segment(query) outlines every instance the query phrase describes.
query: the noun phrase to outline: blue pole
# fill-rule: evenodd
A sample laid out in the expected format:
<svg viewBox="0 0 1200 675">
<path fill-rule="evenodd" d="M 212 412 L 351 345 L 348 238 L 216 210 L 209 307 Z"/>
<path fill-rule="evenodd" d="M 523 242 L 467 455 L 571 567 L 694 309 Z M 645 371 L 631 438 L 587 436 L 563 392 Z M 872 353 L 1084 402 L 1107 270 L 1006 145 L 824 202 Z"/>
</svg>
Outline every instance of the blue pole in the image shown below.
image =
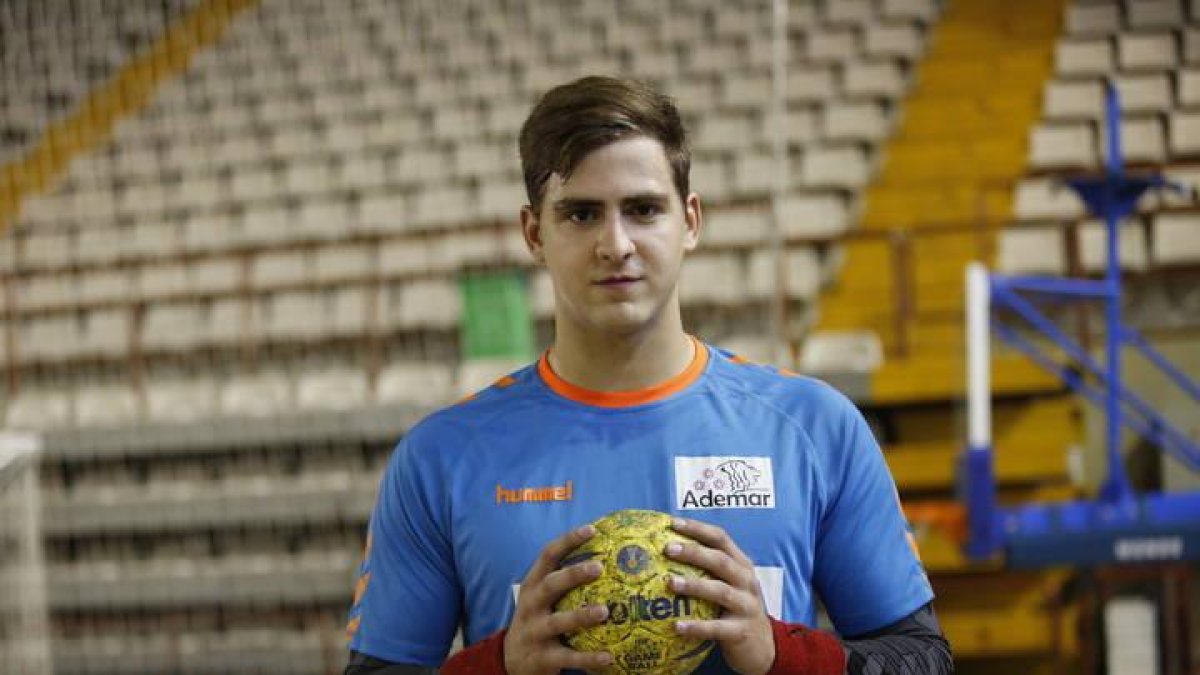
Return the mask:
<svg viewBox="0 0 1200 675">
<path fill-rule="evenodd" d="M 1108 386 L 1106 392 L 1106 443 L 1109 473 L 1100 490 L 1101 500 L 1115 503 L 1133 499 L 1132 491 L 1123 468 L 1121 451 L 1122 409 L 1119 398 L 1121 389 L 1121 363 L 1120 358 L 1122 337 L 1121 314 L 1121 280 L 1118 239 L 1119 234 L 1115 185 L 1122 172 L 1122 149 L 1121 145 L 1119 99 L 1115 86 L 1110 81 L 1106 83 L 1106 121 L 1109 141 L 1106 176 L 1110 188 L 1104 192 L 1104 213 L 1107 232 L 1107 249 L 1106 284 L 1108 292 L 1106 302 L 1106 361 Z"/>
</svg>

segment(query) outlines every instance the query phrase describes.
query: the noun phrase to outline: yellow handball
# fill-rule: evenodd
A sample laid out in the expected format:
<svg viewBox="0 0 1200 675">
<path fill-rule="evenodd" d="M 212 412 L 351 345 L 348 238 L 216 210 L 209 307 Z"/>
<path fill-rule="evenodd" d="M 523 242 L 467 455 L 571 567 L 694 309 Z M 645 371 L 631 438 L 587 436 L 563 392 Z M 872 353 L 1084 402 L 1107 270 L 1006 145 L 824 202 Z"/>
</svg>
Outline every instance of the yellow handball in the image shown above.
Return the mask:
<svg viewBox="0 0 1200 675">
<path fill-rule="evenodd" d="M 580 651 L 609 651 L 613 656 L 613 664 L 601 672 L 607 675 L 685 675 L 696 669 L 713 648 L 714 642 L 684 637 L 675 632 L 675 621 L 713 619 L 720 615 L 720 607 L 708 601 L 675 593 L 668 587 L 671 576 L 707 578 L 712 576 L 699 568 L 668 559 L 663 550 L 671 541 L 692 541 L 671 528 L 671 515 L 647 510 L 622 510 L 610 514 L 593 523 L 597 534 L 564 558 L 562 567 L 593 560 L 601 562 L 602 572 L 597 579 L 569 591 L 556 605 L 556 610 L 570 610 L 595 603 L 608 607 L 608 617 L 602 624 L 564 636 L 568 645 Z"/>
</svg>

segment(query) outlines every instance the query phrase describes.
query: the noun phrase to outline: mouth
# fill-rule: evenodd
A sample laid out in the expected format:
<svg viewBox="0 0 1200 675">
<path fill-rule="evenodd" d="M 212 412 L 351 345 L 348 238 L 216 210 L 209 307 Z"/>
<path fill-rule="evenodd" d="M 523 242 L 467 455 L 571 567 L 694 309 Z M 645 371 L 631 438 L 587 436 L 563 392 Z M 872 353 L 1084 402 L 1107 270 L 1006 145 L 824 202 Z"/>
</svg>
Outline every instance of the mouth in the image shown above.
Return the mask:
<svg viewBox="0 0 1200 675">
<path fill-rule="evenodd" d="M 642 277 L 626 275 L 616 275 L 607 277 L 593 283 L 597 285 L 607 287 L 622 287 L 627 286 L 642 280 Z"/>
</svg>

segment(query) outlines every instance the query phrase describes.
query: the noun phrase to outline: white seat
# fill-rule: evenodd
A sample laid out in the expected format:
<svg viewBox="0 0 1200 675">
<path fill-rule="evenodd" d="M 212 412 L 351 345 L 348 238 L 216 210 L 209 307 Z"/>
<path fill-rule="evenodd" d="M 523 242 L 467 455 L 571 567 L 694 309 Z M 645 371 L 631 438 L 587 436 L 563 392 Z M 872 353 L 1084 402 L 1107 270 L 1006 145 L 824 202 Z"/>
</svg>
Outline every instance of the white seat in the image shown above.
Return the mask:
<svg viewBox="0 0 1200 675">
<path fill-rule="evenodd" d="M 699 193 L 707 202 L 721 202 L 727 200 L 733 192 L 733 182 L 728 160 L 723 157 L 693 157 L 689 184 L 691 189 Z"/>
<path fill-rule="evenodd" d="M 832 24 L 845 23 L 857 26 L 871 23 L 876 17 L 876 3 L 872 0 L 840 0 L 836 2 L 829 2 L 824 4 L 824 20 L 826 24 Z"/>
<path fill-rule="evenodd" d="M 1200 111 L 1192 112 L 1184 112 L 1176 111 L 1171 114 L 1170 121 L 1170 134 L 1171 155 L 1176 158 L 1182 158 L 1200 155 Z"/>
<path fill-rule="evenodd" d="M 37 431 L 62 429 L 73 425 L 73 414 L 71 397 L 65 391 L 57 389 L 28 389 L 22 391 L 9 402 L 6 413 L 5 424 L 7 428 Z"/>
<path fill-rule="evenodd" d="M 1173 100 L 1170 76 L 1164 72 L 1142 75 L 1126 75 L 1116 78 L 1116 85 L 1120 95 L 1122 112 L 1127 113 L 1149 112 L 1160 113 L 1170 110 L 1173 105 Z"/>
<path fill-rule="evenodd" d="M 202 293 L 227 292 L 237 288 L 243 276 L 238 259 L 231 257 L 212 257 L 195 260 L 189 267 L 189 277 L 191 290 Z"/>
<path fill-rule="evenodd" d="M 814 331 L 805 339 L 800 351 L 799 368 L 802 373 L 869 373 L 878 369 L 884 361 L 882 342 L 877 334 L 871 331 Z"/>
<path fill-rule="evenodd" d="M 197 377 L 192 379 L 149 381 L 146 386 L 146 407 L 147 417 L 153 421 L 178 423 L 199 421 L 212 418 L 217 410 L 217 386 L 215 380 L 205 377 Z"/>
<path fill-rule="evenodd" d="M 34 231 L 25 237 L 23 251 L 23 260 L 27 268 L 58 268 L 70 265 L 74 256 L 73 238 L 65 232 L 38 232 Z"/>
<path fill-rule="evenodd" d="M 1185 68 L 1176 72 L 1177 94 L 1176 98 L 1179 108 L 1193 108 L 1200 107 L 1200 68 Z"/>
<path fill-rule="evenodd" d="M 1166 161 L 1167 153 L 1165 131 L 1163 127 L 1163 122 L 1159 117 L 1147 118 L 1124 119 L 1121 123 L 1122 144 L 1126 161 L 1139 162 L 1162 163 Z"/>
<path fill-rule="evenodd" d="M 1153 228 L 1153 258 L 1155 264 L 1167 266 L 1176 265 L 1194 266 L 1200 262 L 1200 215 L 1188 213 L 1163 213 L 1154 215 Z"/>
<path fill-rule="evenodd" d="M 406 404 L 430 407 L 441 405 L 449 401 L 456 392 L 454 381 L 454 370 L 450 365 L 438 362 L 426 361 L 400 361 L 389 364 L 381 370 L 376 387 L 376 401 L 381 404 Z"/>
<path fill-rule="evenodd" d="M 441 227 L 463 225 L 477 219 L 478 202 L 470 185 L 443 185 L 438 187 L 430 187 L 417 193 L 412 204 L 412 216 L 414 224 L 418 227 Z"/>
<path fill-rule="evenodd" d="M 516 167 L 515 153 L 510 153 L 509 145 L 478 139 L 457 143 L 454 147 L 452 153 L 455 177 L 464 178 L 481 178 L 502 175 Z"/>
<path fill-rule="evenodd" d="M 159 217 L 165 209 L 165 196 L 162 183 L 157 181 L 132 184 L 117 192 L 118 198 L 116 205 L 118 214 L 136 217 Z"/>
<path fill-rule="evenodd" d="M 136 295 L 143 299 L 176 295 L 189 291 L 188 268 L 182 263 L 162 263 L 161 264 L 143 265 L 137 269 L 135 283 Z"/>
<path fill-rule="evenodd" d="M 749 72 L 745 71 L 735 74 L 726 72 L 720 79 L 722 92 L 721 103 L 726 109 L 736 109 L 740 108 L 759 109 L 765 108 L 769 104 L 772 94 L 772 82 L 769 70 L 762 70 Z"/>
<path fill-rule="evenodd" d="M 179 228 L 171 224 L 163 224 L 149 222 L 136 224 L 130 242 L 131 253 L 142 258 L 155 258 L 169 256 L 176 252 L 180 248 Z"/>
<path fill-rule="evenodd" d="M 401 284 L 393 291 L 397 295 L 389 305 L 389 324 L 405 328 L 422 328 L 445 329 L 457 326 L 462 310 L 462 302 L 460 292 L 456 284 L 443 280 L 419 280 Z"/>
<path fill-rule="evenodd" d="M 805 40 L 804 55 L 805 59 L 812 63 L 838 63 L 850 61 L 857 57 L 860 52 L 860 35 L 857 29 L 846 27 L 829 27 L 818 31 L 808 33 Z"/>
<path fill-rule="evenodd" d="M 213 301 L 201 318 L 201 329 L 196 332 L 198 338 L 209 344 L 226 345 L 238 342 L 249 328 L 245 314 L 243 301 L 236 298 L 223 298 Z"/>
<path fill-rule="evenodd" d="M 261 251 L 252 259 L 250 276 L 251 284 L 256 288 L 271 288 L 275 286 L 302 283 L 310 278 L 309 264 L 304 251 Z"/>
<path fill-rule="evenodd" d="M 1056 44 L 1055 55 L 1056 73 L 1060 75 L 1075 76 L 1107 76 L 1116 70 L 1112 42 L 1106 38 L 1077 40 L 1062 39 Z"/>
<path fill-rule="evenodd" d="M 833 238 L 845 233 L 850 225 L 850 215 L 845 199 L 835 194 L 792 194 L 784 197 L 779 206 L 783 221 L 782 225 L 785 238 L 792 239 Z"/>
<path fill-rule="evenodd" d="M 305 239 L 328 240 L 344 237 L 349 233 L 352 221 L 348 203 L 335 199 L 313 199 L 301 201 L 298 211 L 294 212 L 295 220 L 293 227 L 294 236 Z"/>
<path fill-rule="evenodd" d="M 929 23 L 936 19 L 939 12 L 938 0 L 884 0 L 880 9 L 880 17 L 885 19 L 898 20 L 909 19 Z"/>
<path fill-rule="evenodd" d="M 871 174 L 871 167 L 865 150 L 858 147 L 815 147 L 806 151 L 801 160 L 800 179 L 804 185 L 816 188 L 824 188 L 857 189 L 867 184 Z"/>
<path fill-rule="evenodd" d="M 89 311 L 83 315 L 84 319 L 80 324 L 77 349 L 78 353 L 108 357 L 125 355 L 128 351 L 130 344 L 130 312 L 126 309 L 104 309 Z"/>
<path fill-rule="evenodd" d="M 20 307 L 33 309 L 40 308 L 57 307 L 76 304 L 76 285 L 72 276 L 62 273 L 50 273 L 26 277 L 17 283 L 17 300 Z"/>
<path fill-rule="evenodd" d="M 374 253 L 373 248 L 362 244 L 325 246 L 317 249 L 314 264 L 315 279 L 320 282 L 327 282 L 357 278 L 365 278 L 374 272 Z"/>
<path fill-rule="evenodd" d="M 224 416 L 236 416 L 256 418 L 270 418 L 290 411 L 294 405 L 294 389 L 286 374 L 279 372 L 265 372 L 260 374 L 233 377 L 223 384 L 220 391 L 219 412 Z"/>
<path fill-rule="evenodd" d="M 1086 271 L 1092 273 L 1103 272 L 1107 263 L 1107 230 L 1103 223 L 1090 219 L 1080 226 L 1078 243 L 1081 267 Z M 1128 221 L 1120 224 L 1118 239 L 1119 257 L 1121 268 L 1128 270 L 1145 270 L 1148 263 L 1148 254 L 1145 233 L 1141 223 L 1136 221 Z"/>
<path fill-rule="evenodd" d="M 1014 202 L 1014 211 L 1017 218 L 1030 220 L 1049 219 L 1073 219 L 1085 215 L 1084 205 L 1070 189 L 1047 179 L 1023 179 L 1017 184 Z"/>
<path fill-rule="evenodd" d="M 691 75 L 707 74 L 718 74 L 726 72 L 734 65 L 744 62 L 744 56 L 739 45 L 735 43 L 726 42 L 724 43 L 705 43 L 702 48 L 699 43 L 693 46 L 687 53 L 684 70 Z"/>
<path fill-rule="evenodd" d="M 866 97 L 892 99 L 902 97 L 907 87 L 905 72 L 901 64 L 895 61 L 848 62 L 843 69 L 843 92 L 848 97 Z"/>
<path fill-rule="evenodd" d="M 85 304 L 99 302 L 127 300 L 132 294 L 132 280 L 128 272 L 122 269 L 110 270 L 100 269 L 81 273 L 76 282 L 75 296 L 78 301 Z"/>
<path fill-rule="evenodd" d="M 333 173 L 328 163 L 323 159 L 313 159 L 305 158 L 290 161 L 286 165 L 283 178 L 284 189 L 287 194 L 297 197 L 302 197 L 326 192 L 333 181 Z"/>
<path fill-rule="evenodd" d="M 735 192 L 740 195 L 761 195 L 769 193 L 775 184 L 776 178 L 779 174 L 776 162 L 770 153 L 760 151 L 739 154 L 735 157 L 733 165 L 734 185 Z"/>
<path fill-rule="evenodd" d="M 815 103 L 822 104 L 833 99 L 837 96 L 837 85 L 838 77 L 834 66 L 818 64 L 801 68 L 790 69 L 788 73 L 787 93 L 788 103 Z"/>
<path fill-rule="evenodd" d="M 1030 161 L 1031 165 L 1036 168 L 1089 167 L 1098 165 L 1099 160 L 1094 127 L 1085 123 L 1076 124 L 1039 125 L 1032 130 Z"/>
<path fill-rule="evenodd" d="M 719 112 L 704 115 L 699 124 L 695 137 L 696 149 L 702 151 L 735 151 L 742 148 L 743 143 L 742 139 L 752 137 L 754 130 L 754 121 L 750 115 L 738 112 Z"/>
<path fill-rule="evenodd" d="M 865 54 L 871 57 L 892 57 L 914 62 L 920 58 L 924 49 L 924 37 L 920 28 L 914 23 L 901 24 L 879 23 L 867 24 L 864 41 Z"/>
<path fill-rule="evenodd" d="M 510 358 L 480 358 L 464 360 L 459 366 L 457 381 L 457 395 L 464 396 L 473 394 L 487 388 L 505 376 L 527 365 L 524 361 Z"/>
<path fill-rule="evenodd" d="M 366 330 L 368 318 L 367 313 L 368 288 L 364 286 L 347 286 L 324 292 L 323 323 L 327 331 L 339 336 L 360 335 Z"/>
<path fill-rule="evenodd" d="M 867 143 L 876 143 L 885 139 L 890 131 L 890 121 L 883 105 L 869 101 L 831 104 L 824 109 L 823 122 L 823 138 L 827 141 L 859 141 Z"/>
<path fill-rule="evenodd" d="M 691 256 L 683 265 L 680 273 L 679 289 L 681 302 L 685 304 L 712 304 L 725 306 L 736 304 L 742 297 L 744 280 L 738 259 L 732 254 Z"/>
<path fill-rule="evenodd" d="M 133 423 L 138 420 L 140 412 L 136 393 L 130 387 L 110 385 L 85 387 L 76 392 L 75 403 L 75 415 L 77 425 L 85 427 L 102 427 L 119 426 Z"/>
<path fill-rule="evenodd" d="M 759 334 L 737 334 L 718 340 L 718 346 L 733 355 L 747 360 L 753 363 L 769 364 L 775 362 L 770 341 L 767 337 Z"/>
<path fill-rule="evenodd" d="M 1185 23 L 1181 2 L 1177 0 L 1125 0 L 1127 23 L 1130 28 L 1136 29 L 1159 28 L 1174 29 Z"/>
<path fill-rule="evenodd" d="M 366 373 L 360 370 L 345 368 L 331 368 L 322 370 L 301 373 L 297 381 L 297 405 L 301 410 L 352 410 L 363 407 L 370 399 Z"/>
<path fill-rule="evenodd" d="M 820 290 L 821 278 L 820 264 L 815 250 L 808 248 L 785 250 L 784 261 L 786 279 L 785 292 L 788 298 L 809 300 L 814 299 Z M 748 297 L 758 299 L 766 298 L 774 294 L 776 287 L 776 277 L 772 252 L 764 250 L 757 250 L 750 255 L 746 292 Z"/>
<path fill-rule="evenodd" d="M 1098 81 L 1074 81 L 1048 80 L 1045 85 L 1043 104 L 1043 115 L 1049 120 L 1101 119 L 1104 114 L 1104 91 L 1102 83 Z"/>
<path fill-rule="evenodd" d="M 378 267 L 380 275 L 387 276 L 401 274 L 413 274 L 430 269 L 430 252 L 426 239 L 413 239 L 407 238 L 385 240 L 379 247 Z"/>
<path fill-rule="evenodd" d="M 1066 23 L 1067 33 L 1074 35 L 1107 35 L 1119 31 L 1121 27 L 1121 8 L 1116 2 L 1099 4 L 1071 4 L 1066 7 Z"/>
<path fill-rule="evenodd" d="M 1200 61 L 1200 27 L 1192 25 L 1185 28 L 1182 32 L 1183 45 L 1182 56 L 1184 63 L 1189 64 L 1194 64 Z M 1200 7 L 1192 12 L 1192 17 L 1200 17 Z"/>
<path fill-rule="evenodd" d="M 527 201 L 524 183 L 518 179 L 500 179 L 494 178 L 481 183 L 479 197 L 479 215 L 485 219 L 492 219 L 514 224 L 518 221 L 520 209 Z"/>
<path fill-rule="evenodd" d="M 381 194 L 365 195 L 359 205 L 359 221 L 362 227 L 370 231 L 385 232 L 396 232 L 407 228 L 409 224 L 408 201 L 404 195 Z"/>
<path fill-rule="evenodd" d="M 307 291 L 288 291 L 261 297 L 255 308 L 254 324 L 267 337 L 280 340 L 307 339 L 318 337 L 323 333 L 327 318 L 319 294 Z"/>
<path fill-rule="evenodd" d="M 153 351 L 164 350 L 186 350 L 195 347 L 197 332 L 201 331 L 203 326 L 200 308 L 194 304 L 152 304 L 147 308 L 143 318 L 141 339 L 143 348 Z"/>
<path fill-rule="evenodd" d="M 1123 33 L 1118 36 L 1117 43 L 1118 64 L 1122 70 L 1137 70 L 1141 69 L 1158 70 L 1168 70 L 1174 68 L 1178 61 L 1178 48 L 1175 36 L 1170 31 L 1160 33 Z M 1133 12 L 1134 16 L 1140 12 Z"/>
<path fill-rule="evenodd" d="M 704 225 L 704 242 L 713 246 L 738 245 L 759 245 L 766 239 L 770 217 L 770 213 L 764 209 L 752 206 L 746 206 L 707 212 Z"/>
<path fill-rule="evenodd" d="M 128 232 L 123 228 L 92 225 L 83 227 L 78 231 L 75 246 L 75 257 L 79 262 L 100 264 L 113 262 L 119 258 L 127 248 Z"/>
<path fill-rule="evenodd" d="M 1000 271 L 1007 274 L 1039 274 L 1060 276 L 1066 274 L 1067 270 L 1063 233 L 1058 227 L 1049 226 L 1034 228 L 1030 227 L 1008 228 L 1002 229 L 999 233 L 997 264 Z"/>
<path fill-rule="evenodd" d="M 230 185 L 231 198 L 239 201 L 252 202 L 265 200 L 275 195 L 278 190 L 274 173 L 270 169 L 253 167 L 242 167 L 233 172 Z"/>
</svg>

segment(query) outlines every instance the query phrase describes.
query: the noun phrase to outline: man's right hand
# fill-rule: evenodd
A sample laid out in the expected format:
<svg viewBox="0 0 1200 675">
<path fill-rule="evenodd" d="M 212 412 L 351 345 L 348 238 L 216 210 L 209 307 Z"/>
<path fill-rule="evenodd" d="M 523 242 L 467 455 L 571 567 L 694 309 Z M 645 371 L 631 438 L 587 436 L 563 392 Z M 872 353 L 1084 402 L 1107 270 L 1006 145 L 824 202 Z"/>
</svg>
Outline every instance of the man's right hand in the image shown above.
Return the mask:
<svg viewBox="0 0 1200 675">
<path fill-rule="evenodd" d="M 602 570 L 600 564 L 592 561 L 572 565 L 559 569 L 562 558 L 593 536 L 596 531 L 590 524 L 571 531 L 546 546 L 521 584 L 515 613 L 504 640 L 504 664 L 508 675 L 555 675 L 565 669 L 597 671 L 611 664 L 612 656 L 606 652 L 584 652 L 572 649 L 561 642 L 560 636 L 584 628 L 600 624 L 607 618 L 607 608 L 601 605 L 590 605 L 567 611 L 554 612 L 554 605 L 567 591 L 597 578 Z"/>
</svg>

